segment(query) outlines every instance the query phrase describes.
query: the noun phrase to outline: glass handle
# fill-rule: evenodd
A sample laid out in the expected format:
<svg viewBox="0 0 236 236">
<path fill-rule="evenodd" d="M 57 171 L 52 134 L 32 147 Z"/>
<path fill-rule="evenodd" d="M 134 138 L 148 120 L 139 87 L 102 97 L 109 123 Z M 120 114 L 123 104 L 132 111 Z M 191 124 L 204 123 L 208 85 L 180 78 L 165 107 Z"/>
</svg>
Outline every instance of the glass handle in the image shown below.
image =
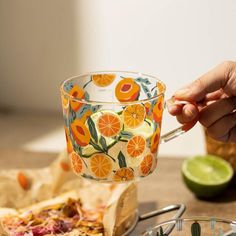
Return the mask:
<svg viewBox="0 0 236 236">
<path fill-rule="evenodd" d="M 194 127 L 198 120 L 198 117 L 192 121 L 185 124 L 175 129 L 168 132 L 161 136 L 161 139 L 160 143 L 165 143 L 185 133 L 190 130 L 190 129 Z M 191 102 L 183 101 L 179 101 L 178 104 L 187 104 Z M 165 103 L 165 110 L 167 106 L 166 103 L 165 101 Z M 196 105 L 192 103 L 192 104 L 196 106 Z"/>
<path fill-rule="evenodd" d="M 176 214 L 174 215 L 172 219 L 177 219 L 182 216 L 186 209 L 186 206 L 183 204 L 178 204 L 174 205 L 170 205 L 164 208 L 150 212 L 144 214 L 139 216 L 139 221 L 147 220 L 147 219 L 163 214 L 176 210 L 178 210 Z"/>
</svg>

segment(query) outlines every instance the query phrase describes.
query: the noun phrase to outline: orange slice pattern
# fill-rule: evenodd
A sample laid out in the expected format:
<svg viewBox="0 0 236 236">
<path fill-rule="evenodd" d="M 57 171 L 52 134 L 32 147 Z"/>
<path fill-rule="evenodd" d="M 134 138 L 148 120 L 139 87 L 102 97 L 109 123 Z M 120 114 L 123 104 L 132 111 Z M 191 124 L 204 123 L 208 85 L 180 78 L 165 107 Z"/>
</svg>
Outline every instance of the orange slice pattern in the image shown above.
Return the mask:
<svg viewBox="0 0 236 236">
<path fill-rule="evenodd" d="M 140 165 L 140 169 L 141 173 L 145 176 L 149 174 L 151 170 L 153 163 L 153 159 L 154 159 L 152 154 L 147 154 L 143 159 Z"/>
<path fill-rule="evenodd" d="M 165 87 L 163 83 L 159 82 L 158 81 L 156 85 L 158 89 L 158 94 L 166 92 L 165 91 Z"/>
<path fill-rule="evenodd" d="M 77 85 L 74 85 L 72 89 L 70 90 L 69 94 L 76 99 L 83 99 L 85 98 L 85 94 L 84 90 Z M 79 101 L 71 99 L 70 98 L 70 103 L 71 107 L 75 112 L 79 110 L 83 105 L 83 103 Z"/>
<path fill-rule="evenodd" d="M 164 97 L 162 96 L 161 95 L 158 99 L 158 100 L 154 106 L 153 109 L 153 118 L 156 122 L 160 122 L 162 119 L 163 108 L 164 102 Z"/>
<path fill-rule="evenodd" d="M 155 132 L 153 134 L 151 138 L 151 152 L 153 153 L 157 152 L 158 147 L 160 139 L 160 130 L 158 127 Z"/>
<path fill-rule="evenodd" d="M 65 131 L 66 141 L 67 147 L 67 151 L 69 155 L 73 150 L 73 146 L 69 136 L 68 128 L 66 126 L 64 127 Z"/>
<path fill-rule="evenodd" d="M 152 119 L 152 110 L 151 112 L 152 108 L 152 107 L 150 102 L 146 102 L 144 105 L 146 113 L 146 118 L 150 119 L 151 121 Z"/>
<path fill-rule="evenodd" d="M 75 119 L 71 124 L 71 132 L 73 137 L 77 144 L 83 147 L 88 145 L 90 141 L 91 136 L 89 131 L 85 124 L 82 123 L 79 119 Z"/>
<path fill-rule="evenodd" d="M 82 171 L 83 167 L 83 163 L 80 156 L 77 153 L 73 152 L 70 157 L 71 159 L 71 164 L 73 169 L 76 174 L 80 174 Z"/>
<path fill-rule="evenodd" d="M 144 151 L 146 146 L 146 142 L 145 138 L 144 138 L 141 136 L 135 136 L 133 137 L 128 141 L 127 146 L 127 152 L 130 156 L 135 158 L 136 157 L 140 156 Z"/>
<path fill-rule="evenodd" d="M 115 74 L 95 74 L 97 75 L 92 75 L 92 80 L 94 84 L 100 87 L 105 87 L 111 84 L 114 80 L 116 76 Z"/>
<path fill-rule="evenodd" d="M 121 122 L 119 116 L 108 112 L 109 113 L 104 113 L 104 114 L 100 116 L 97 122 L 98 129 L 101 134 L 106 137 L 113 137 L 117 135 L 120 132 L 121 128 Z"/>
<path fill-rule="evenodd" d="M 125 167 L 118 169 L 115 173 L 113 177 L 113 181 L 118 182 L 123 182 L 130 181 L 134 179 L 134 174 L 132 169 L 130 168 Z"/>
<path fill-rule="evenodd" d="M 119 81 L 120 82 L 116 85 L 115 92 L 116 97 L 120 102 L 124 102 L 135 101 L 139 96 L 140 90 L 140 86 L 137 84 L 133 78 L 123 78 L 123 79 Z"/>
<path fill-rule="evenodd" d="M 90 167 L 92 172 L 95 177 L 102 179 L 107 177 L 111 173 L 112 169 L 112 163 L 110 159 L 104 154 L 94 154 L 90 159 Z"/>
<path fill-rule="evenodd" d="M 141 125 L 144 121 L 146 114 L 146 110 L 144 106 L 140 104 L 133 104 L 135 105 L 130 105 L 125 108 L 123 112 L 123 116 L 125 125 L 129 127 L 130 128 L 136 128 Z"/>
<path fill-rule="evenodd" d="M 85 124 L 88 118 L 89 117 L 93 114 L 91 110 L 88 110 L 84 112 L 80 119 L 81 122 Z"/>
</svg>

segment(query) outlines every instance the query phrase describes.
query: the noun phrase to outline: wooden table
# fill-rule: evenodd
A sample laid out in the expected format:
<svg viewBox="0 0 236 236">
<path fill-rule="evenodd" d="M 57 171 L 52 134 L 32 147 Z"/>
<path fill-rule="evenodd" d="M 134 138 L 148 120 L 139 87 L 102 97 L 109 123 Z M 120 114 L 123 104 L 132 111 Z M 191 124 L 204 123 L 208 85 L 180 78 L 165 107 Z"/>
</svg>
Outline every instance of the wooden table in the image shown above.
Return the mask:
<svg viewBox="0 0 236 236">
<path fill-rule="evenodd" d="M 183 158 L 174 158 L 163 157 L 159 158 L 157 170 L 150 176 L 143 179 L 139 183 L 139 200 L 140 204 L 139 209 L 140 214 L 157 209 L 159 209 L 172 204 L 177 204 L 181 203 L 185 204 L 187 208 L 184 214 L 185 217 L 190 216 L 213 216 L 223 218 L 236 219 L 236 186 L 232 185 L 221 197 L 209 201 L 197 199 L 185 186 L 182 180 L 180 170 Z M 0 150 L 0 168 L 11 168 L 15 167 L 20 168 L 27 166 L 28 167 L 42 167 L 48 165 L 58 154 L 46 153 L 38 153 L 26 152 L 18 150 Z M 132 236 L 137 236 L 146 228 L 157 223 L 170 218 L 174 213 L 168 213 L 168 214 L 146 221 L 140 223 L 132 234 Z"/>
</svg>

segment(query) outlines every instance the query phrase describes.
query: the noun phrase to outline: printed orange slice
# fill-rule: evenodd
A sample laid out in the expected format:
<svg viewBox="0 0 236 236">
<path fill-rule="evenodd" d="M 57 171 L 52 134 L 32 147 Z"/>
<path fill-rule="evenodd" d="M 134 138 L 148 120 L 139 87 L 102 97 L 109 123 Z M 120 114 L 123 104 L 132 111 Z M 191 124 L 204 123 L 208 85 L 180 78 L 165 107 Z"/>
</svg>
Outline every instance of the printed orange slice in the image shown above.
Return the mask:
<svg viewBox="0 0 236 236">
<path fill-rule="evenodd" d="M 108 156 L 107 156 L 104 154 L 94 154 L 90 159 L 90 167 L 91 171 L 95 177 L 102 179 L 103 179 L 110 175 L 110 174 L 112 170 L 112 163 Z"/>
<path fill-rule="evenodd" d="M 133 104 L 135 105 L 130 105 L 125 108 L 123 112 L 123 116 L 124 122 L 125 125 L 130 128 L 136 128 L 141 125 L 144 121 L 146 115 L 146 111 L 144 106 L 140 104 Z"/>
<path fill-rule="evenodd" d="M 158 93 L 158 94 L 163 93 L 165 89 L 165 87 L 163 83 L 159 82 L 157 82 L 156 87 L 157 85 Z"/>
<path fill-rule="evenodd" d="M 150 119 L 151 121 L 152 119 L 152 110 L 151 112 L 152 107 L 150 102 L 146 102 L 145 104 L 144 102 L 144 105 L 146 113 L 146 118 Z"/>
<path fill-rule="evenodd" d="M 139 156 L 144 152 L 146 144 L 146 141 L 142 136 L 138 135 L 139 136 L 135 136 L 130 139 L 127 144 L 127 153 L 128 153 L 130 157 L 134 157 L 134 158 Z"/>
<path fill-rule="evenodd" d="M 92 75 L 92 80 L 94 84 L 100 87 L 105 87 L 111 84 L 114 80 L 116 76 L 115 74 L 94 74 L 96 75 Z"/>
<path fill-rule="evenodd" d="M 82 123 L 86 123 L 86 122 L 88 118 L 89 117 L 93 114 L 91 110 L 88 110 L 84 112 L 80 119 L 80 120 Z"/>
<path fill-rule="evenodd" d="M 121 182 L 130 181 L 134 179 L 134 174 L 132 169 L 127 167 L 123 167 L 123 168 L 118 169 L 115 173 L 113 177 L 113 181 L 117 182 Z"/>
<path fill-rule="evenodd" d="M 83 147 L 88 145 L 90 141 L 90 133 L 88 129 L 85 124 L 80 121 L 81 120 L 75 119 L 71 124 L 71 132 L 73 137 L 77 144 Z"/>
<path fill-rule="evenodd" d="M 140 164 L 140 169 L 141 173 L 145 176 L 149 174 L 151 170 L 153 163 L 153 159 L 154 159 L 152 154 L 147 154 L 143 159 L 141 163 Z"/>
<path fill-rule="evenodd" d="M 77 85 L 74 85 L 72 89 L 70 90 L 69 94 L 72 96 L 77 99 L 83 99 L 85 98 L 85 94 L 84 90 Z M 71 107 L 75 112 L 79 110 L 83 105 L 83 103 L 79 101 L 71 99 L 70 102 Z"/>
<path fill-rule="evenodd" d="M 160 139 L 160 131 L 159 126 L 153 134 L 151 138 L 151 152 L 153 153 L 157 152 L 158 147 Z"/>
<path fill-rule="evenodd" d="M 67 127 L 63 127 L 65 128 L 65 132 L 67 147 L 67 152 L 70 154 L 73 150 L 72 142 L 71 142 L 68 131 Z"/>
<path fill-rule="evenodd" d="M 120 132 L 121 128 L 121 121 L 118 115 L 117 115 L 113 113 L 107 112 L 105 113 L 104 113 L 99 117 L 97 121 L 97 125 L 98 129 L 101 134 L 102 135 L 106 137 L 113 137 L 117 135 Z"/>
<path fill-rule="evenodd" d="M 158 99 L 158 100 L 154 106 L 153 109 L 153 118 L 156 122 L 160 122 L 162 119 L 163 108 L 164 104 L 164 100 L 163 96 L 160 96 Z"/>
<path fill-rule="evenodd" d="M 133 101 L 137 100 L 138 97 L 140 92 L 140 86 L 133 80 L 135 79 L 129 78 L 125 78 L 121 80 L 120 80 L 116 86 L 115 90 L 115 94 L 117 99 L 122 102 L 126 102 Z"/>
<path fill-rule="evenodd" d="M 71 164 L 73 169 L 76 174 L 80 174 L 82 171 L 83 167 L 83 163 L 81 158 L 77 153 L 73 152 L 73 154 L 72 152 L 70 156 Z"/>
</svg>

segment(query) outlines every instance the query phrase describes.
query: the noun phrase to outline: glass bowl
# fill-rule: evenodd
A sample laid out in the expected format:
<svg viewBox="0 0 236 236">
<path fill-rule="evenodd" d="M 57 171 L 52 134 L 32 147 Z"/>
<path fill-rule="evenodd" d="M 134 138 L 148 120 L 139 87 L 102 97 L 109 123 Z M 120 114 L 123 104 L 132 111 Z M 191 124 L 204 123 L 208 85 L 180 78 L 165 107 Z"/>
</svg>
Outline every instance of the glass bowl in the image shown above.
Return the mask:
<svg viewBox="0 0 236 236">
<path fill-rule="evenodd" d="M 174 236 L 236 236 L 236 221 L 226 219 L 222 219 L 213 217 L 194 217 L 192 218 L 175 219 L 163 222 L 145 231 L 141 236 L 165 236 L 169 235 Z"/>
</svg>

